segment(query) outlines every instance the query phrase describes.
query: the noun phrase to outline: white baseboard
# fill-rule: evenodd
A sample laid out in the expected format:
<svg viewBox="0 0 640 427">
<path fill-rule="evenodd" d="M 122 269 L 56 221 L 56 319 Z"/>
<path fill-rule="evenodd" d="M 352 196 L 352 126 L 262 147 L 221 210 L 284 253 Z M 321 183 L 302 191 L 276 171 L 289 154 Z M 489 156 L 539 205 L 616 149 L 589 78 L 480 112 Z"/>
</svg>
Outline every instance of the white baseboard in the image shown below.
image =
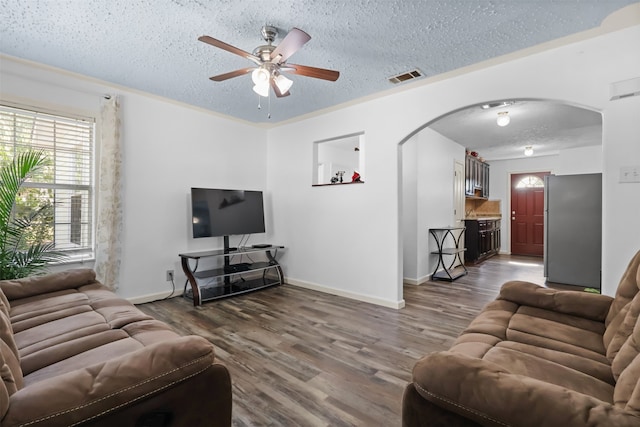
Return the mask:
<svg viewBox="0 0 640 427">
<path fill-rule="evenodd" d="M 356 300 L 377 305 L 395 309 L 400 309 L 405 307 L 405 300 L 395 301 L 386 300 L 365 295 L 341 290 L 312 283 L 289 278 L 287 278 L 286 283 L 294 286 L 326 293 L 338 296 Z"/>
<path fill-rule="evenodd" d="M 164 291 L 135 297 L 127 298 L 126 299 L 133 304 L 142 304 L 156 301 L 164 299 L 170 294 L 170 291 Z M 172 297 L 182 296 L 183 292 L 183 289 L 176 289 Z"/>
<path fill-rule="evenodd" d="M 403 278 L 403 284 L 412 285 L 421 285 L 431 280 L 431 275 L 428 275 L 418 279 L 407 278 Z"/>
</svg>

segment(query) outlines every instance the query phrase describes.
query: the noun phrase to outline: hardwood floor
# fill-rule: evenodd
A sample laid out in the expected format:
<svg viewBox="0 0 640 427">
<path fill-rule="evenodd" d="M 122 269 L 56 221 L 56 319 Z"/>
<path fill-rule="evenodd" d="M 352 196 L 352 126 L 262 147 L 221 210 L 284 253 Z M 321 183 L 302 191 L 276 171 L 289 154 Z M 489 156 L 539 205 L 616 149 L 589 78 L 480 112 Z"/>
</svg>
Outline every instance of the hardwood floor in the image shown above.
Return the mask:
<svg viewBox="0 0 640 427">
<path fill-rule="evenodd" d="M 415 362 L 426 353 L 448 349 L 456 337 L 488 302 L 494 299 L 502 282 L 518 279 L 544 284 L 542 259 L 501 255 L 469 268 L 469 274 L 452 283 L 440 281 L 426 283 L 420 286 L 404 285 L 405 309 L 391 309 L 287 285 L 280 286 L 207 304 L 195 309 L 189 301 L 179 298 L 140 305 L 142 311 L 170 324 L 181 333 L 202 335 L 215 345 L 217 357 L 230 369 L 233 385 L 233 426 L 400 426 L 403 388 L 411 379 L 411 371 Z"/>
</svg>

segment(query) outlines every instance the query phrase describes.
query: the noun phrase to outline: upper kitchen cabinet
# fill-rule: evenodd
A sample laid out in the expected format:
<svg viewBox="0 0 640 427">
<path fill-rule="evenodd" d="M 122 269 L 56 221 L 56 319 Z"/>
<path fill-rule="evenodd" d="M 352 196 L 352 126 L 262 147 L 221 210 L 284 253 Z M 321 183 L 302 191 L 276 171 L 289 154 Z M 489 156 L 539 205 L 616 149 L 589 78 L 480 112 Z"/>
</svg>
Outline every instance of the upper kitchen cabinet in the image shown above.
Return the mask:
<svg viewBox="0 0 640 427">
<path fill-rule="evenodd" d="M 478 198 L 487 199 L 489 196 L 489 164 L 472 155 L 467 154 L 465 160 L 465 196 L 469 198 Z"/>
</svg>

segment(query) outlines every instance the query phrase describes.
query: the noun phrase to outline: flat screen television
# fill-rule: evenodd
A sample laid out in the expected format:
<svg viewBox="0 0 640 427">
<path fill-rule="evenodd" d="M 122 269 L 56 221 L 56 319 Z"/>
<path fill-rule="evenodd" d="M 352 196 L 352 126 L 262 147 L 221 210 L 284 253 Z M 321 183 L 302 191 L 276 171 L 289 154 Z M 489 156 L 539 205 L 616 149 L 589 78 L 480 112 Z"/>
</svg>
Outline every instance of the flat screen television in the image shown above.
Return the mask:
<svg viewBox="0 0 640 427">
<path fill-rule="evenodd" d="M 262 191 L 200 188 L 191 188 L 193 238 L 236 235 L 240 235 L 265 232 L 263 197 Z"/>
</svg>

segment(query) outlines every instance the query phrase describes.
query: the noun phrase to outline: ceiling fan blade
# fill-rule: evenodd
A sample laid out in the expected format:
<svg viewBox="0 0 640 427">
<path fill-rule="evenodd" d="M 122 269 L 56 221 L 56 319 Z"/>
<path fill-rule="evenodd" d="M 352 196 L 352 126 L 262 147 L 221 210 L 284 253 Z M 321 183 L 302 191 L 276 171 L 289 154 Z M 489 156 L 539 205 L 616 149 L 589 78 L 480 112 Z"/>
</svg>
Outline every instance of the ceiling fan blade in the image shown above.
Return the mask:
<svg viewBox="0 0 640 427">
<path fill-rule="evenodd" d="M 281 92 L 279 88 L 276 84 L 274 79 L 272 78 L 271 77 L 270 82 L 271 87 L 274 91 L 274 92 L 278 98 L 285 97 L 290 95 L 290 91 L 288 91 L 284 93 Z"/>
<path fill-rule="evenodd" d="M 287 63 L 284 67 L 281 68 L 281 71 L 304 76 L 332 81 L 335 81 L 339 78 L 340 74 L 338 71 L 294 64 Z"/>
<path fill-rule="evenodd" d="M 211 37 L 206 35 L 198 38 L 198 40 L 211 45 L 248 59 L 259 65 L 262 63 L 260 59 L 252 54 L 243 50 Z"/>
<path fill-rule="evenodd" d="M 312 38 L 306 32 L 294 27 L 289 32 L 282 41 L 271 54 L 271 61 L 280 64 L 284 62 Z"/>
<path fill-rule="evenodd" d="M 236 77 L 244 75 L 254 70 L 256 68 L 254 67 L 248 67 L 250 68 L 245 68 L 222 74 L 211 77 L 209 79 L 214 81 L 219 82 Z"/>
</svg>

